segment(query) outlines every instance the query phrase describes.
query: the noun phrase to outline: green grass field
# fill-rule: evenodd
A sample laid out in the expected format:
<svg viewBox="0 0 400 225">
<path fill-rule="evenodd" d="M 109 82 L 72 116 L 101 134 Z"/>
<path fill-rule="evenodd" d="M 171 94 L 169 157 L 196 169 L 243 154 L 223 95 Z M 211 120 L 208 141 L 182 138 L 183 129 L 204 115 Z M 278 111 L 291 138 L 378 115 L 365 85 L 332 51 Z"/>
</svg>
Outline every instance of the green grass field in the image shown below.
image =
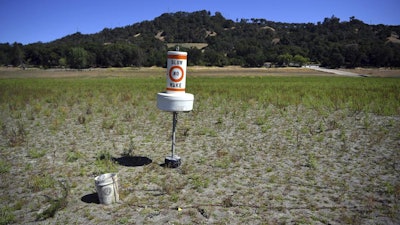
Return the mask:
<svg viewBox="0 0 400 225">
<path fill-rule="evenodd" d="M 0 78 L 0 176 L 2 181 L 0 195 L 1 224 L 17 223 L 102 224 L 196 224 L 211 223 L 220 224 L 289 223 L 320 224 L 374 224 L 399 222 L 400 170 L 400 80 L 391 78 L 358 78 L 319 76 L 194 76 L 187 78 L 186 91 L 195 95 L 194 110 L 189 113 L 180 113 L 177 128 L 177 152 L 182 158 L 182 166 L 176 170 L 160 167 L 170 150 L 172 115 L 156 108 L 156 94 L 165 90 L 165 78 L 161 75 L 120 76 L 116 77 L 105 75 L 67 78 Z M 106 207 L 84 200 L 95 194 L 94 177 L 105 172 L 118 172 L 122 202 Z M 147 158 L 148 163 L 136 166 L 118 163 L 124 157 L 133 160 Z"/>
<path fill-rule="evenodd" d="M 395 78 L 370 78 L 369 79 L 333 77 L 195 77 L 187 80 L 187 91 L 196 95 L 197 109 L 201 108 L 202 104 L 211 100 L 213 105 L 225 105 L 229 107 L 252 104 L 260 108 L 265 107 L 271 104 L 277 107 L 284 107 L 292 105 L 301 105 L 308 108 L 330 111 L 345 109 L 356 112 L 368 112 L 380 115 L 400 115 L 400 80 Z M 97 107 L 112 105 L 118 106 L 128 101 L 139 106 L 154 104 L 155 94 L 164 90 L 164 78 L 157 76 L 149 77 L 125 78 L 47 79 L 6 79 L 0 80 L 0 103 L 9 107 L 22 109 L 30 105 L 52 103 L 61 106 L 75 104 L 101 104 Z"/>
</svg>

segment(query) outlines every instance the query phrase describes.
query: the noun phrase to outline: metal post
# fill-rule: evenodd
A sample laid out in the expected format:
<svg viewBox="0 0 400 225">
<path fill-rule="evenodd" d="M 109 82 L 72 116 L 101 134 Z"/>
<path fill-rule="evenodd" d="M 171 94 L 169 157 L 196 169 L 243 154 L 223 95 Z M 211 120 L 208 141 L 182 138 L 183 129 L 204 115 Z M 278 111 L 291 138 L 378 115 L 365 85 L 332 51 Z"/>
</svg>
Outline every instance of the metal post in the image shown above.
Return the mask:
<svg viewBox="0 0 400 225">
<path fill-rule="evenodd" d="M 171 157 L 174 158 L 175 151 L 176 137 L 175 139 L 176 127 L 178 118 L 176 117 L 178 117 L 178 113 L 177 112 L 173 112 L 173 119 L 172 136 L 172 141 L 171 154 L 172 152 Z"/>
<path fill-rule="evenodd" d="M 175 155 L 175 151 L 176 137 L 175 137 L 177 121 L 178 119 L 178 112 L 173 111 L 173 120 L 172 137 L 171 135 L 172 143 L 171 152 L 171 156 L 167 156 L 165 159 L 165 165 L 170 168 L 176 168 L 180 166 L 181 164 L 181 158 L 177 155 Z"/>
</svg>

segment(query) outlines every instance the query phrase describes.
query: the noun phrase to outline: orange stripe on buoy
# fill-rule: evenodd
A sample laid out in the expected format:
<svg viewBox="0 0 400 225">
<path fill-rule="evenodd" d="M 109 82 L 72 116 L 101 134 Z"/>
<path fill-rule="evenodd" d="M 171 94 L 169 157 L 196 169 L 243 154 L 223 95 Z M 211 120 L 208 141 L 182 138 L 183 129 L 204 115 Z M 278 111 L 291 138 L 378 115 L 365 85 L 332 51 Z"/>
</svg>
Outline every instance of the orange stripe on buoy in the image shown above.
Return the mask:
<svg viewBox="0 0 400 225">
<path fill-rule="evenodd" d="M 187 55 L 168 55 L 168 58 L 171 59 L 179 59 L 186 60 L 187 59 Z"/>
<path fill-rule="evenodd" d="M 173 91 L 185 91 L 185 88 L 166 88 L 166 90 Z"/>
</svg>

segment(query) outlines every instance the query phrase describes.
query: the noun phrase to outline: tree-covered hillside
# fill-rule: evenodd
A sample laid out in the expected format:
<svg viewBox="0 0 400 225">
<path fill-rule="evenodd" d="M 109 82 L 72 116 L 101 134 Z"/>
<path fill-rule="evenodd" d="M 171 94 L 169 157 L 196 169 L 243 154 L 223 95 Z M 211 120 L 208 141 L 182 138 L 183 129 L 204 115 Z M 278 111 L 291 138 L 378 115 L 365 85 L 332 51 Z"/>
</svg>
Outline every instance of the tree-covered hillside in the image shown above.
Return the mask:
<svg viewBox="0 0 400 225">
<path fill-rule="evenodd" d="M 106 28 L 99 33 L 87 35 L 75 33 L 49 43 L 36 43 L 25 45 L 17 43 L 10 44 L 6 43 L 0 44 L 0 65 L 33 66 L 46 68 L 55 67 L 85 68 L 92 67 L 159 66 L 165 66 L 166 60 L 166 51 L 174 49 L 176 44 L 180 44 L 180 49 L 189 52 L 188 65 L 220 66 L 231 65 L 254 67 L 263 66 L 267 61 L 269 65 L 284 66 L 293 65 L 298 66 L 308 63 L 315 63 L 330 67 L 400 67 L 400 26 L 369 25 L 353 17 L 343 22 L 333 16 L 315 24 L 311 23 L 284 23 L 269 21 L 262 19 L 239 19 L 235 21 L 224 18 L 222 14 L 217 12 L 213 15 L 206 10 L 190 13 L 185 12 L 165 13 L 151 21 L 145 21 L 128 26 L 111 29 Z"/>
</svg>

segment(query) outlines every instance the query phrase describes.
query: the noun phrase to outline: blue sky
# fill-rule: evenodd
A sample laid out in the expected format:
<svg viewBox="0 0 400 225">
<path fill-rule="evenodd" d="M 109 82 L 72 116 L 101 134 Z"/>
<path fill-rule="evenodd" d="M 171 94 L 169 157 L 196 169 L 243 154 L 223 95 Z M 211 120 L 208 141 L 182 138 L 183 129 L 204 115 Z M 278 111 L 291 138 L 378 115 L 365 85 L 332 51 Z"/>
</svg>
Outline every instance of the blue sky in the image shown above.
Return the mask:
<svg viewBox="0 0 400 225">
<path fill-rule="evenodd" d="M 220 11 L 225 18 L 234 20 L 244 18 L 248 19 L 255 18 L 261 18 L 277 22 L 307 22 L 316 23 L 333 15 L 347 22 L 351 16 L 370 24 L 400 25 L 400 17 L 398 13 L 400 9 L 400 0 L 287 0 L 283 1 L 277 0 L 273 1 L 267 0 L 111 0 L 0 0 L 0 43 L 10 43 L 17 42 L 25 44 L 37 42 L 48 42 L 79 31 L 84 34 L 89 34 L 98 32 L 105 28 L 121 27 L 146 20 L 151 20 L 163 13 L 171 13 L 179 11 L 191 12 L 201 10 L 208 10 L 213 14 Z"/>
</svg>

